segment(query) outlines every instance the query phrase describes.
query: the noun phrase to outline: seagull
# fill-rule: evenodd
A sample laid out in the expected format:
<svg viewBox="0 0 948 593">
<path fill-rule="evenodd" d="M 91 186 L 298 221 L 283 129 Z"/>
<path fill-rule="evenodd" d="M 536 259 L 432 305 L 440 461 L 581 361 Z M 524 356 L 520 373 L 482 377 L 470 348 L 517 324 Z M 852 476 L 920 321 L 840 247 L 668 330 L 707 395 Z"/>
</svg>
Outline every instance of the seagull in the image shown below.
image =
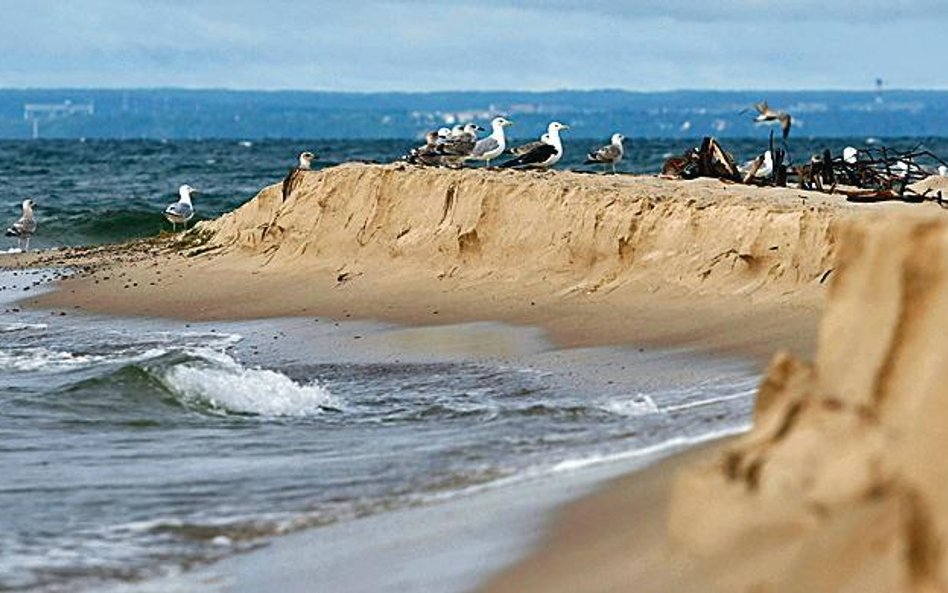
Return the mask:
<svg viewBox="0 0 948 593">
<path fill-rule="evenodd" d="M 282 195 L 284 203 L 300 185 L 304 176 L 306 171 L 310 171 L 312 167 L 312 161 L 317 158 L 314 153 L 306 151 L 301 153 L 298 158 L 298 166 L 291 168 L 282 183 Z"/>
<path fill-rule="evenodd" d="M 755 104 L 754 108 L 758 111 L 759 115 L 753 120 L 757 123 L 766 123 L 778 122 L 782 130 L 783 139 L 786 140 L 790 131 L 792 123 L 792 117 L 788 113 L 771 109 L 766 101 L 762 101 Z"/>
<path fill-rule="evenodd" d="M 451 134 L 440 146 L 440 150 L 444 155 L 465 157 L 470 155 L 476 144 L 477 140 L 477 132 L 484 129 L 474 123 L 469 123 L 463 126 L 456 126 L 452 129 Z"/>
<path fill-rule="evenodd" d="M 456 126 L 451 130 L 451 135 L 437 146 L 437 151 L 442 159 L 442 163 L 450 167 L 456 168 L 461 166 L 463 160 L 469 157 L 476 146 L 477 140 L 477 132 L 484 129 L 474 123 L 469 123 L 463 126 Z"/>
<path fill-rule="evenodd" d="M 440 131 L 429 131 L 426 135 L 426 141 L 425 145 L 412 149 L 404 159 L 409 163 L 430 166 L 440 166 L 442 163 L 442 157 L 437 151 L 439 143 L 442 137 Z"/>
<path fill-rule="evenodd" d="M 545 144 L 549 144 L 550 142 L 548 133 L 544 132 L 541 136 L 539 141 L 534 141 L 510 149 L 509 153 L 519 156 L 527 153 Z"/>
<path fill-rule="evenodd" d="M 588 154 L 585 164 L 598 163 L 611 165 L 613 174 L 616 174 L 616 164 L 623 158 L 624 154 L 623 142 L 625 138 L 621 133 L 616 133 L 612 135 L 610 144 L 602 147 Z"/>
<path fill-rule="evenodd" d="M 843 149 L 843 161 L 848 164 L 856 164 L 858 160 L 858 149 L 852 146 L 848 146 Z"/>
<path fill-rule="evenodd" d="M 738 169 L 744 176 L 745 182 L 753 178 L 766 178 L 773 174 L 774 166 L 773 159 L 770 149 L 762 154 L 738 167 Z"/>
<path fill-rule="evenodd" d="M 535 145 L 516 158 L 501 164 L 501 168 L 537 168 L 546 169 L 552 167 L 562 158 L 564 151 L 559 132 L 570 128 L 566 125 L 555 121 L 549 124 L 547 134 L 547 141 Z"/>
<path fill-rule="evenodd" d="M 469 156 L 470 159 L 482 160 L 486 161 L 486 166 L 490 167 L 490 161 L 500 156 L 506 149 L 505 127 L 512 125 L 512 122 L 503 117 L 496 117 L 491 121 L 492 132 L 489 136 L 477 141 Z"/>
<path fill-rule="evenodd" d="M 198 191 L 186 184 L 180 186 L 179 191 L 179 200 L 166 208 L 164 212 L 165 218 L 173 224 L 173 231 L 176 230 L 176 224 L 183 224 L 186 230 L 188 221 L 194 216 L 194 210 L 191 201 L 191 195 Z"/>
<path fill-rule="evenodd" d="M 5 235 L 9 237 L 16 237 L 18 242 L 18 248 L 24 251 L 28 251 L 30 240 L 36 229 L 37 225 L 33 211 L 34 203 L 32 199 L 27 199 L 22 202 L 22 216 L 6 230 Z"/>
<path fill-rule="evenodd" d="M 948 166 L 944 165 L 940 165 L 937 170 L 938 170 L 938 175 L 942 177 L 944 177 L 948 176 Z"/>
</svg>

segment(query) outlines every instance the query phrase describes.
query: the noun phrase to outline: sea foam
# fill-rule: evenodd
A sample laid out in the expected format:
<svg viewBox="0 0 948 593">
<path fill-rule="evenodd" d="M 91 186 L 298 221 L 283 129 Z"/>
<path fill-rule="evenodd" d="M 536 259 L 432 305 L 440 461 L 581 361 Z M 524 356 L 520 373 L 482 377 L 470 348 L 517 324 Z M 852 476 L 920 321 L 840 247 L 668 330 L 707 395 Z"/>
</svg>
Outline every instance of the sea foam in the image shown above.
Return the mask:
<svg viewBox="0 0 948 593">
<path fill-rule="evenodd" d="M 245 368 L 227 354 L 205 350 L 199 352 L 199 358 L 175 365 L 163 371 L 159 378 L 176 396 L 187 402 L 203 404 L 217 412 L 289 417 L 304 417 L 320 413 L 326 408 L 339 407 L 339 400 L 316 382 L 303 385 L 274 370 Z"/>
</svg>

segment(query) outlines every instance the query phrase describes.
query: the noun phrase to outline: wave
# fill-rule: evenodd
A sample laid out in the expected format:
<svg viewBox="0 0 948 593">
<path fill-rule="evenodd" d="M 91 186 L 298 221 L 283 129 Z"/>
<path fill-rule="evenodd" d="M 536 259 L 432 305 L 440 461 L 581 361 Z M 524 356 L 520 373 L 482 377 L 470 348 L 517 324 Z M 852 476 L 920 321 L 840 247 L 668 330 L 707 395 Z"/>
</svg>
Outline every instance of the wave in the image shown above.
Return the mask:
<svg viewBox="0 0 948 593">
<path fill-rule="evenodd" d="M 339 409 L 340 400 L 317 383 L 301 384 L 274 370 L 246 368 L 226 354 L 205 350 L 197 352 L 197 356 L 190 361 L 159 370 L 158 376 L 163 385 L 184 403 L 205 405 L 209 411 L 216 413 L 231 413 L 278 417 L 303 417 L 321 413 L 327 409 Z"/>
<path fill-rule="evenodd" d="M 163 345 L 157 339 L 137 347 L 105 353 L 77 353 L 40 347 L 0 349 L 0 372 L 41 374 L 57 385 L 51 397 L 42 401 L 50 408 L 75 407 L 96 408 L 100 413 L 92 415 L 91 422 L 103 414 L 141 420 L 143 412 L 157 404 L 168 404 L 205 414 L 300 418 L 340 409 L 342 401 L 316 382 L 300 383 L 275 370 L 245 367 L 221 349 L 197 346 Z M 223 345 L 234 341 L 223 335 L 218 341 Z"/>
<path fill-rule="evenodd" d="M 104 360 L 104 356 L 78 354 L 41 347 L 31 347 L 12 350 L 0 350 L 0 370 L 16 372 L 33 372 L 37 371 L 54 372 L 76 369 Z"/>
<path fill-rule="evenodd" d="M 43 331 L 47 329 L 48 325 L 44 323 L 13 323 L 11 324 L 0 324 L 0 333 L 24 332 L 29 331 Z"/>
<path fill-rule="evenodd" d="M 602 405 L 602 409 L 610 413 L 621 416 L 636 417 L 662 413 L 663 411 L 650 396 L 642 394 L 629 399 L 615 400 L 609 401 Z"/>
</svg>

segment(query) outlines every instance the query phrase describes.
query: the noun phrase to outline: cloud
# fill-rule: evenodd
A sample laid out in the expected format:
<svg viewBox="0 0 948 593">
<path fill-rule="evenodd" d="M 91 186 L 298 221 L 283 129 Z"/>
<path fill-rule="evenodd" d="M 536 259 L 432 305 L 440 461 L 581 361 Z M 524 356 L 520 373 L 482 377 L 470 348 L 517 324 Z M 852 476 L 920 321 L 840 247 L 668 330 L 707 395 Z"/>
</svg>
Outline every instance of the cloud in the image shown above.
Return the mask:
<svg viewBox="0 0 948 593">
<path fill-rule="evenodd" d="M 898 86 L 945 87 L 948 77 L 925 62 L 948 22 L 947 8 L 932 0 L 864 0 L 859 3 L 818 3 L 814 0 L 725 0 L 715 3 L 645 0 L 622 2 L 546 0 L 482 0 L 475 2 L 440 0 L 370 0 L 362 2 L 276 3 L 259 1 L 85 0 L 80 4 L 36 0 L 6 8 L 0 27 L 0 86 L 184 86 L 279 89 L 394 90 L 612 88 L 642 90 L 689 88 L 868 88 L 878 75 Z"/>
<path fill-rule="evenodd" d="M 887 23 L 893 20 L 919 20 L 936 17 L 941 18 L 948 16 L 948 4 L 941 0 L 860 0 L 856 2 L 817 0 L 720 0 L 703 2 L 692 0 L 636 0 L 629 2 L 616 0 L 482 0 L 478 4 L 487 7 L 510 7 L 538 12 L 583 13 L 603 15 L 628 19 L 654 19 L 665 18 L 677 21 L 696 22 L 770 21 L 775 27 L 788 20 L 815 23 L 828 20 Z M 404 5 L 428 5 L 443 4 L 445 0 L 379 0 Z"/>
</svg>

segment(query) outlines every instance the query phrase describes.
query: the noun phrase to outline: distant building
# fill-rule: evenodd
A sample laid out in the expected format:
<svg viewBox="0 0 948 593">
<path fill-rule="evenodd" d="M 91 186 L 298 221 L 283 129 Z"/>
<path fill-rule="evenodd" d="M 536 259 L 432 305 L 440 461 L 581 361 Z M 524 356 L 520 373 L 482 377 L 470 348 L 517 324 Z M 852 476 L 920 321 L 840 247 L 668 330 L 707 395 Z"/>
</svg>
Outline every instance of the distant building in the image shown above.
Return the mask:
<svg viewBox="0 0 948 593">
<path fill-rule="evenodd" d="M 33 127 L 32 137 L 35 139 L 39 138 L 39 120 L 48 121 L 62 117 L 77 115 L 84 115 L 93 116 L 95 112 L 94 103 L 74 103 L 71 101 L 67 100 L 61 103 L 28 103 L 24 104 L 24 119 L 28 121 L 32 121 Z"/>
</svg>

